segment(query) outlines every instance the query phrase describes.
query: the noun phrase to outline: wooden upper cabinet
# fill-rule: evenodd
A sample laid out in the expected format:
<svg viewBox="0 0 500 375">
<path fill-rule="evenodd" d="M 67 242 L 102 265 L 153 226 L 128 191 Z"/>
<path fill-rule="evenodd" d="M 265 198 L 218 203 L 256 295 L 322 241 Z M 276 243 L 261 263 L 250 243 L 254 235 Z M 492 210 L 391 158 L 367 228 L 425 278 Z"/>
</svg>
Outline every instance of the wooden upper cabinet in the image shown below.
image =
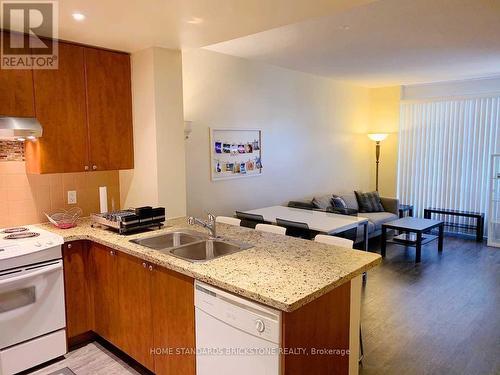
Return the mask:
<svg viewBox="0 0 500 375">
<path fill-rule="evenodd" d="M 36 142 L 27 142 L 26 147 L 27 172 L 35 173 L 83 172 L 90 163 L 88 162 L 85 84 L 84 48 L 79 46 L 60 42 L 58 69 L 49 70 L 39 69 L 33 71 L 36 116 L 43 128 L 43 136 Z"/>
<path fill-rule="evenodd" d="M 32 70 L 4 69 L 0 69 L 0 116 L 27 117 L 34 117 L 35 115 L 33 92 L 33 87 Z M 1 31 L 1 37 L 4 38 L 3 43 L 8 43 L 11 34 Z"/>
<path fill-rule="evenodd" d="M 130 55 L 122 53 L 113 52 L 92 48 L 85 48 L 85 59 L 87 86 L 87 109 L 90 159 L 93 170 L 106 170 L 133 169 L 133 150 L 131 80 Z"/>
</svg>

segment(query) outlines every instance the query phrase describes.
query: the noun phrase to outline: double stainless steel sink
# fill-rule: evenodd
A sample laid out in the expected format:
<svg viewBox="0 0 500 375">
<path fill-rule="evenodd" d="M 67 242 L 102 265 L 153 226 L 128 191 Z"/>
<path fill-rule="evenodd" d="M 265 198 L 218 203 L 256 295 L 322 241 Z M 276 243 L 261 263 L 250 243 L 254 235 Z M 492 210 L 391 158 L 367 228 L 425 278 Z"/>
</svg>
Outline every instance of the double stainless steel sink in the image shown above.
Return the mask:
<svg viewBox="0 0 500 375">
<path fill-rule="evenodd" d="M 203 262 L 223 256 L 231 254 L 253 247 L 252 245 L 235 241 L 220 238 L 212 239 L 207 235 L 193 231 L 185 230 L 183 231 L 176 231 L 154 236 L 130 240 L 132 242 L 158 251 L 163 252 L 182 259 L 193 262 Z"/>
</svg>

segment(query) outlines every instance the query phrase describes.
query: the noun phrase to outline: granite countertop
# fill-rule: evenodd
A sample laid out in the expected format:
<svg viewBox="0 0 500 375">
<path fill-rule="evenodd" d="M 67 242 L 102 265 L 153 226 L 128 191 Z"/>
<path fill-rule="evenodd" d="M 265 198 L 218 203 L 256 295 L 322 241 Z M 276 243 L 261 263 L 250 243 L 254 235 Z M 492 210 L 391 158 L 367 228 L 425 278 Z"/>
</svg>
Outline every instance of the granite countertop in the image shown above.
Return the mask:
<svg viewBox="0 0 500 375">
<path fill-rule="evenodd" d="M 89 218 L 80 219 L 77 227 L 64 230 L 58 229 L 47 223 L 38 226 L 62 236 L 66 242 L 77 240 L 90 240 L 186 275 L 228 291 L 286 312 L 290 312 L 295 310 L 381 263 L 381 257 L 377 254 L 332 246 L 286 236 L 256 231 L 252 229 L 221 224 L 217 224 L 218 235 L 230 239 L 253 244 L 253 248 L 202 263 L 193 263 L 129 242 L 132 239 L 157 235 L 163 232 L 184 229 L 196 230 L 202 233 L 207 233 L 202 227 L 188 225 L 185 218 L 169 219 L 163 229 L 134 235 L 120 235 L 112 231 L 91 227 Z"/>
</svg>

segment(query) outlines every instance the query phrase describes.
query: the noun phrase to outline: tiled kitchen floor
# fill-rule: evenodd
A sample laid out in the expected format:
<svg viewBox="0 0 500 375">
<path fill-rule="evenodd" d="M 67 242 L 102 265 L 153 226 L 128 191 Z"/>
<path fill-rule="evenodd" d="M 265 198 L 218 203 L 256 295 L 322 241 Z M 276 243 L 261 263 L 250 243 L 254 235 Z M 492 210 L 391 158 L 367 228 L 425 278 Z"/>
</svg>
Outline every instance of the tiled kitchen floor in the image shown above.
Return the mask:
<svg viewBox="0 0 500 375">
<path fill-rule="evenodd" d="M 65 359 L 30 374 L 43 375 L 47 375 L 65 367 L 69 368 L 77 375 L 106 375 L 131 374 L 135 375 L 140 374 L 133 369 L 120 359 L 96 342 L 94 342 L 67 354 Z"/>
</svg>

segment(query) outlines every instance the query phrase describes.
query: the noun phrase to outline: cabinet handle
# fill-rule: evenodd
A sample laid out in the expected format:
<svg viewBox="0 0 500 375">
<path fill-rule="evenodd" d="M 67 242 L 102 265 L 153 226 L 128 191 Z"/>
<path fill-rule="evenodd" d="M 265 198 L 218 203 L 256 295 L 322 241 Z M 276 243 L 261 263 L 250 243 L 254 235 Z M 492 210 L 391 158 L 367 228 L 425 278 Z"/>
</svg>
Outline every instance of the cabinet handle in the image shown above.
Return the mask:
<svg viewBox="0 0 500 375">
<path fill-rule="evenodd" d="M 114 256 L 115 255 L 115 251 L 112 250 L 109 252 L 111 256 Z"/>
<path fill-rule="evenodd" d="M 151 265 L 149 265 L 149 271 L 152 271 L 153 270 L 153 266 Z"/>
<path fill-rule="evenodd" d="M 144 261 L 142 264 L 143 268 L 146 268 L 147 266 L 147 265 Z"/>
<path fill-rule="evenodd" d="M 87 165 L 85 165 L 84 170 L 87 171 L 89 170 L 89 166 Z"/>
<path fill-rule="evenodd" d="M 70 249 L 72 248 L 72 244 L 70 242 L 68 245 L 67 243 L 67 248 Z"/>
<path fill-rule="evenodd" d="M 93 165 L 92 168 L 93 170 L 97 170 L 97 165 Z"/>
</svg>

